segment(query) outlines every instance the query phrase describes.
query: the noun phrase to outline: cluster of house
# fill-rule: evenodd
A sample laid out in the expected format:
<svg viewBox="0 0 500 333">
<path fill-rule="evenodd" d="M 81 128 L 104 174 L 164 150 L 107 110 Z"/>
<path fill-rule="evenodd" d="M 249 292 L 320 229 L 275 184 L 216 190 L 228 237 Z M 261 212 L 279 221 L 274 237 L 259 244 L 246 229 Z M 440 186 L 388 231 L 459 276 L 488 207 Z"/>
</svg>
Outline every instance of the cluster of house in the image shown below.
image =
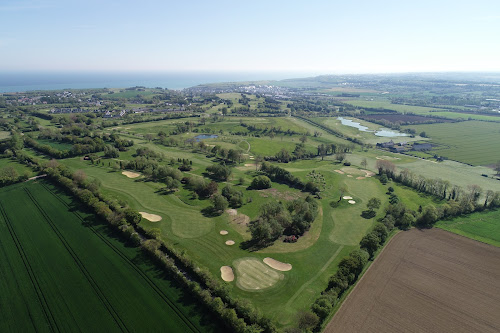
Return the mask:
<svg viewBox="0 0 500 333">
<path fill-rule="evenodd" d="M 52 108 L 50 111 L 50 113 L 54 114 L 71 113 L 81 113 L 96 112 L 100 112 L 100 110 L 96 109 L 93 110 L 80 108 Z"/>
<path fill-rule="evenodd" d="M 377 148 L 387 149 L 388 150 L 392 152 L 399 153 L 403 153 L 403 152 L 411 150 L 416 151 L 425 151 L 430 150 L 432 149 L 432 145 L 428 143 L 412 144 L 414 145 L 409 146 L 407 142 L 394 143 L 392 140 L 388 142 L 378 143 L 376 144 Z"/>
</svg>

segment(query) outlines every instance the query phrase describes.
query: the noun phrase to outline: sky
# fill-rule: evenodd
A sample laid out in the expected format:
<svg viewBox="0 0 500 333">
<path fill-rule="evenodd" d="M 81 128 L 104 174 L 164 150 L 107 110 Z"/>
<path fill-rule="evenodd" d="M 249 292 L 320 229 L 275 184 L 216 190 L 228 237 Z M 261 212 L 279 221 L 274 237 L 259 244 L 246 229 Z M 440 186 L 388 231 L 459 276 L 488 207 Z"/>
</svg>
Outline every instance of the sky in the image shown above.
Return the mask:
<svg viewBox="0 0 500 333">
<path fill-rule="evenodd" d="M 289 1 L 273 0 L 233 1 L 153 0 L 131 1 L 97 0 L 1 0 L 0 5 L 0 71 L 209 71 L 213 72 L 238 71 L 308 72 L 318 74 L 453 71 L 500 71 L 500 0 L 421 0 L 417 1 L 353 0 L 349 1 L 329 0 Z"/>
</svg>

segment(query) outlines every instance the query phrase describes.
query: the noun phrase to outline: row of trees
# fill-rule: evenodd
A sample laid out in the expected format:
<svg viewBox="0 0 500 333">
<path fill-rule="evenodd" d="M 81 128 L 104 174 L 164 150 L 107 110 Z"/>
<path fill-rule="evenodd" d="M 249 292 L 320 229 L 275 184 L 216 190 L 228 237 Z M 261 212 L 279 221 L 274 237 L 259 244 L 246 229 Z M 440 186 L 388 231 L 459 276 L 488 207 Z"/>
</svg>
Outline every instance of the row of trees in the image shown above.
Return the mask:
<svg viewBox="0 0 500 333">
<path fill-rule="evenodd" d="M 261 166 L 260 171 L 267 175 L 271 180 L 281 183 L 284 183 L 292 187 L 309 192 L 316 195 L 320 190 L 318 186 L 312 182 L 305 183 L 300 179 L 292 174 L 288 171 L 284 169 L 264 161 Z"/>
<path fill-rule="evenodd" d="M 470 185 L 465 189 L 459 186 L 450 184 L 450 182 L 439 179 L 432 179 L 426 178 L 420 175 L 417 175 L 406 169 L 397 172 L 395 165 L 389 161 L 379 160 L 377 162 L 378 173 L 381 179 L 390 179 L 424 193 L 430 194 L 440 199 L 447 200 L 446 204 L 441 206 L 438 213 L 439 217 L 450 217 L 482 210 L 500 207 L 500 191 L 495 192 L 491 190 L 484 191 L 477 185 Z M 480 200 L 482 197 L 484 201 Z"/>
</svg>

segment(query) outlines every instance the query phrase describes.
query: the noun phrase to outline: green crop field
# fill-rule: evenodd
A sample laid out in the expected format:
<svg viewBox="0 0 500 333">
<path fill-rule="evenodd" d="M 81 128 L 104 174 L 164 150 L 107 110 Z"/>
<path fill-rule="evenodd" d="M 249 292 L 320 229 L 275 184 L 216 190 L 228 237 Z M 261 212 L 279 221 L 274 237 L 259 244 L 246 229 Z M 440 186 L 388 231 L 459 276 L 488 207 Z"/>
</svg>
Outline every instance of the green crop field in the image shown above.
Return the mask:
<svg viewBox="0 0 500 333">
<path fill-rule="evenodd" d="M 410 128 L 415 129 L 417 133 L 425 131 L 431 143 L 437 145 L 431 152 L 457 161 L 474 165 L 490 165 L 500 160 L 500 151 L 498 144 L 500 141 L 500 127 L 497 123 L 476 121 L 467 121 L 456 123 L 445 123 L 407 126 L 404 128 Z"/>
<path fill-rule="evenodd" d="M 449 220 L 440 221 L 435 225 L 442 229 L 489 244 L 500 247 L 500 210 L 492 211 L 474 213 L 466 216 L 456 218 Z"/>
<path fill-rule="evenodd" d="M 171 280 L 154 267 L 139 249 L 124 243 L 105 226 L 96 221 L 94 216 L 81 212 L 70 198 L 48 182 L 40 181 L 8 186 L 0 190 L 0 272 L 2 279 L 0 286 L 0 332 L 17 331 L 104 331 L 108 332 L 127 331 L 158 331 L 181 332 L 221 331 L 215 324 L 210 324 L 202 309 Z"/>
<path fill-rule="evenodd" d="M 409 112 L 417 114 L 429 114 L 429 111 L 442 110 L 438 108 L 424 107 L 410 105 L 394 104 L 387 100 L 349 100 L 344 102 L 355 106 L 363 108 L 379 108 L 383 109 L 392 110 L 404 113 L 408 113 Z"/>
</svg>

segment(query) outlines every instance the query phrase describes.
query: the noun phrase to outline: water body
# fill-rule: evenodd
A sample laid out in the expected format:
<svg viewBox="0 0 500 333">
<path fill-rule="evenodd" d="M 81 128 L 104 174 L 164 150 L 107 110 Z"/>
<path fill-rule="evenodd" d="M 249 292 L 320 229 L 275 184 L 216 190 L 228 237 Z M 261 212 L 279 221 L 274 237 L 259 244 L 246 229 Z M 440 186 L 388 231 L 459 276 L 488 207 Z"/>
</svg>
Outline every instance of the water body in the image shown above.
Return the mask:
<svg viewBox="0 0 500 333">
<path fill-rule="evenodd" d="M 86 89 L 93 88 L 124 88 L 138 86 L 143 86 L 149 88 L 159 87 L 178 90 L 202 84 L 210 83 L 231 82 L 265 80 L 279 80 L 298 77 L 307 76 L 309 73 L 261 72 L 142 72 L 50 72 L 0 72 L 0 93 L 5 92 L 20 92 L 38 90 Z"/>
<path fill-rule="evenodd" d="M 369 128 L 367 127 L 362 125 L 358 122 L 356 122 L 352 120 L 343 118 L 344 117 L 338 117 L 338 120 L 340 120 L 342 125 L 353 127 L 363 132 L 371 132 L 380 137 L 393 137 L 408 136 L 408 134 L 384 128 L 379 129 L 375 131 L 367 129 Z"/>
<path fill-rule="evenodd" d="M 219 135 L 211 134 L 202 134 L 200 135 L 199 135 L 195 137 L 196 141 L 198 141 L 206 139 L 211 139 L 219 137 L 217 136 Z"/>
</svg>

